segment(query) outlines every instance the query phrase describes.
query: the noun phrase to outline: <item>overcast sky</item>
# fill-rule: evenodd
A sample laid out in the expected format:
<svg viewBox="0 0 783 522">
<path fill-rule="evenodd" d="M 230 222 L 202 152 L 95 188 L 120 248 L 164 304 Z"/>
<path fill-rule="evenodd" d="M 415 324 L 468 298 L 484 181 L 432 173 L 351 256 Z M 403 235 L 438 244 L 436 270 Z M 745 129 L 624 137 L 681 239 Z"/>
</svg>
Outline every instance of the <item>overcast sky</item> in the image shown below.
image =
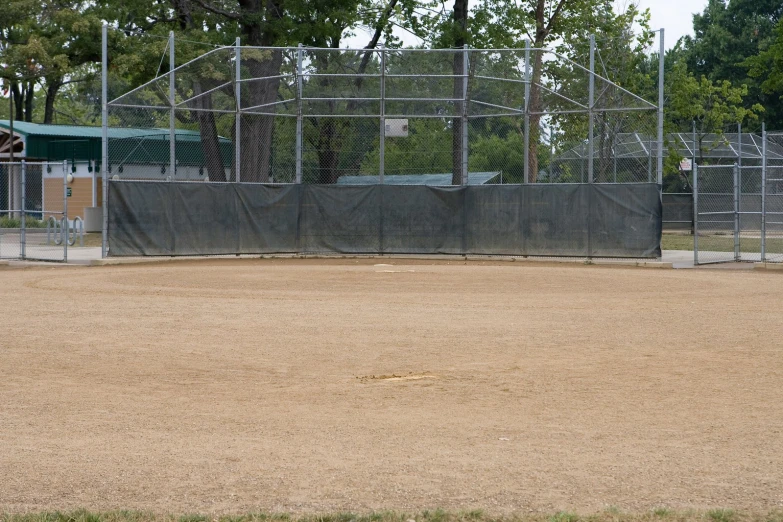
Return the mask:
<svg viewBox="0 0 783 522">
<path fill-rule="evenodd" d="M 616 4 L 620 9 L 631 1 L 638 1 L 642 9 L 649 8 L 651 12 L 651 28 L 656 29 L 665 28 L 665 44 L 667 49 L 672 48 L 679 38 L 687 34 L 692 34 L 692 14 L 702 12 L 708 0 L 616 0 Z M 357 35 L 342 42 L 344 47 L 364 47 L 370 39 L 369 31 L 359 31 Z M 407 45 L 417 45 L 417 40 L 408 34 L 398 31 L 399 35 Z"/>
<path fill-rule="evenodd" d="M 651 13 L 651 29 L 665 28 L 665 44 L 667 49 L 673 47 L 679 38 L 687 34 L 692 35 L 692 14 L 702 12 L 708 0 L 638 0 L 641 8 L 649 8 Z"/>
</svg>

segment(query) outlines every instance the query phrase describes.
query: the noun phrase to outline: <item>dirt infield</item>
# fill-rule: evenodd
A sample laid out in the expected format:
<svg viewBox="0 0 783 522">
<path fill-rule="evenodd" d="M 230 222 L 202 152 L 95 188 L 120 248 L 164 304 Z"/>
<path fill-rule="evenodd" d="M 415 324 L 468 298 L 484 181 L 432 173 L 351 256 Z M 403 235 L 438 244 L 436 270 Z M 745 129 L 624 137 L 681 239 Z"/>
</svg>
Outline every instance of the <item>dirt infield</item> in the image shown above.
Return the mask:
<svg viewBox="0 0 783 522">
<path fill-rule="evenodd" d="M 96 268 L 0 269 L 0 479 L 0 511 L 85 508 L 221 513 L 254 510 L 302 512 L 479 508 L 494 513 L 566 510 L 592 512 L 610 505 L 638 512 L 655 506 L 765 510 L 783 507 L 783 273 L 707 270 L 685 271 L 455 262 L 438 264 L 403 261 L 377 261 L 231 260 Z"/>
</svg>

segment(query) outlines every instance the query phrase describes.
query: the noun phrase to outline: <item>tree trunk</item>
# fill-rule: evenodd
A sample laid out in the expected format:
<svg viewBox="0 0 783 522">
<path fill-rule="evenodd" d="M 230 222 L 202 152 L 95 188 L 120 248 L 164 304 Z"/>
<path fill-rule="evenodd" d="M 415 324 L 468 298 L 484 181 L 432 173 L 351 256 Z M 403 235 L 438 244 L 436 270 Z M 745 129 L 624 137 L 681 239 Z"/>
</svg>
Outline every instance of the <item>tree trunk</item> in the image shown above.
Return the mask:
<svg viewBox="0 0 783 522">
<path fill-rule="evenodd" d="M 322 118 L 319 122 L 319 136 L 317 150 L 319 169 L 317 182 L 320 184 L 332 184 L 336 183 L 339 177 L 338 165 L 339 161 L 339 148 L 338 144 L 339 140 L 338 123 L 335 118 Z"/>
<path fill-rule="evenodd" d="M 240 145 L 241 153 L 240 174 L 242 181 L 257 182 L 269 182 L 272 175 L 271 170 L 272 149 L 275 117 L 266 115 L 241 114 Z M 279 21 L 284 18 L 284 9 L 280 0 L 239 0 L 240 11 L 248 16 L 240 20 L 243 44 L 251 46 L 270 47 L 278 42 Z M 247 71 L 251 78 L 258 78 L 278 76 L 283 62 L 282 52 L 278 50 L 256 50 L 249 56 L 243 56 L 242 61 L 243 71 Z M 250 82 L 241 105 L 248 107 L 268 104 L 276 101 L 280 83 L 279 79 Z M 259 112 L 275 113 L 275 107 L 262 107 L 255 110 Z M 263 21 L 259 20 L 263 11 Z"/>
<path fill-rule="evenodd" d="M 52 124 L 54 117 L 54 105 L 57 94 L 62 84 L 61 79 L 47 79 L 47 85 L 45 103 L 45 107 L 43 123 L 46 124 Z"/>
<path fill-rule="evenodd" d="M 538 161 L 538 150 L 540 135 L 540 123 L 543 110 L 543 99 L 540 84 L 543 74 L 543 52 L 534 50 L 543 48 L 547 39 L 556 25 L 563 10 L 570 0 L 558 0 L 554 8 L 549 10 L 549 19 L 547 20 L 546 0 L 537 0 L 534 13 L 535 23 L 535 32 L 533 41 L 534 55 L 528 109 L 530 113 L 528 163 L 528 184 L 537 182 L 539 166 Z"/>
<path fill-rule="evenodd" d="M 15 114 L 14 117 L 16 121 L 24 121 L 24 88 L 20 89 L 19 83 L 15 82 L 11 82 L 11 91 L 13 98 L 14 106 L 14 110 Z"/>
<path fill-rule="evenodd" d="M 543 73 L 543 53 L 534 51 L 531 83 L 530 88 L 530 101 L 528 105 L 530 113 L 529 120 L 529 127 L 528 176 L 527 183 L 537 183 L 539 166 L 538 157 L 538 148 L 540 136 L 540 126 L 541 114 L 543 111 L 543 100 L 540 85 Z M 542 37 L 541 40 L 536 40 L 533 47 L 536 49 L 543 47 L 544 41 Z"/>
<path fill-rule="evenodd" d="M 463 185 L 463 145 L 462 140 L 464 123 L 462 117 L 464 101 L 455 102 L 455 109 L 457 113 L 452 120 L 452 185 Z M 468 0 L 455 0 L 453 12 L 454 48 L 461 49 L 467 42 Z M 462 52 L 455 52 L 453 58 L 453 99 L 465 99 L 464 84 L 464 58 Z"/>
<path fill-rule="evenodd" d="M 25 90 L 25 96 L 24 113 L 26 122 L 32 122 L 33 118 L 34 87 L 33 81 L 28 81 Z"/>
<path fill-rule="evenodd" d="M 193 103 L 199 125 L 202 151 L 204 156 L 204 161 L 207 168 L 209 181 L 223 182 L 227 181 L 220 146 L 219 138 L 216 126 L 215 114 L 212 110 L 212 102 L 211 93 L 210 94 L 197 98 Z M 194 81 L 193 86 L 194 96 L 198 96 L 201 93 L 209 89 L 202 87 L 201 82 Z"/>
<path fill-rule="evenodd" d="M 275 120 L 274 116 L 247 113 L 241 115 L 240 140 L 241 157 L 240 174 L 242 181 L 269 183 L 271 176 L 271 164 L 273 136 Z M 265 56 L 261 58 L 255 56 L 242 59 L 243 65 L 252 78 L 265 78 L 279 75 L 283 60 L 282 52 L 278 50 L 264 51 Z M 253 107 L 273 103 L 277 98 L 280 82 L 279 78 L 272 80 L 249 82 L 249 87 L 242 102 L 243 107 Z M 254 108 L 254 112 L 275 113 L 275 106 Z M 258 54 L 259 50 L 253 53 Z"/>
</svg>

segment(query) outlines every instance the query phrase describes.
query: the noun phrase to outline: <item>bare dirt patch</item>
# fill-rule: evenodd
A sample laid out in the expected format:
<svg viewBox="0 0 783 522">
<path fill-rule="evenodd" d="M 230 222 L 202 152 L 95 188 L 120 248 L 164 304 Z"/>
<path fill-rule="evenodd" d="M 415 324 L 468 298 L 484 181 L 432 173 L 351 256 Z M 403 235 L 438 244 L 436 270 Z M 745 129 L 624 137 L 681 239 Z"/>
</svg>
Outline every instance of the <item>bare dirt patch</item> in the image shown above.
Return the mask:
<svg viewBox="0 0 783 522">
<path fill-rule="evenodd" d="M 761 511 L 783 507 L 783 314 L 783 274 L 765 272 L 652 270 L 489 263 L 390 261 L 391 267 L 377 267 L 378 261 L 240 260 L 90 268 L 0 270 L 0 301 L 5 305 L 0 325 L 0 511 L 87 508 L 99 510 L 125 508 L 168 512 L 329 511 L 483 509 L 490 513 L 570 510 L 595 513 L 609 505 L 635 512 L 662 505 L 678 509 L 723 507 Z"/>
<path fill-rule="evenodd" d="M 393 373 L 388 375 L 372 375 L 359 377 L 359 380 L 364 383 L 376 381 L 388 382 L 411 381 L 427 379 L 438 379 L 438 376 L 428 373 L 416 373 L 410 372 L 407 374 L 398 375 Z"/>
</svg>

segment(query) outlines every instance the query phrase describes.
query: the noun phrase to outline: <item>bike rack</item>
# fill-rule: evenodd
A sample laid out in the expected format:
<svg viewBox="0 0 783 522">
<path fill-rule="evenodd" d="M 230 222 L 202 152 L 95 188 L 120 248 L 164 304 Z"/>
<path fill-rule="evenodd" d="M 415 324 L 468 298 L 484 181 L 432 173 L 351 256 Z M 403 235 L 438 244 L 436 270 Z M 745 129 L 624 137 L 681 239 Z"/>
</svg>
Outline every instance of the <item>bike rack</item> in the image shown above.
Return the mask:
<svg viewBox="0 0 783 522">
<path fill-rule="evenodd" d="M 80 240 L 80 246 L 83 247 L 84 245 L 84 224 L 82 218 L 77 216 L 73 220 L 69 225 L 67 232 L 67 240 L 69 246 L 74 246 L 76 242 L 77 236 L 77 222 L 78 224 L 78 236 Z"/>
<path fill-rule="evenodd" d="M 48 245 L 53 241 L 55 245 L 61 245 L 63 241 L 63 225 L 62 221 L 65 219 L 57 220 L 54 216 L 50 216 L 47 221 L 46 232 L 47 236 L 46 241 Z"/>
<path fill-rule="evenodd" d="M 52 215 L 47 221 L 46 231 L 47 237 L 47 244 L 54 243 L 54 245 L 61 245 L 65 239 L 68 246 L 74 246 L 78 238 L 81 246 L 84 247 L 84 224 L 83 219 L 77 216 L 69 223 L 65 217 L 58 220 Z"/>
</svg>

